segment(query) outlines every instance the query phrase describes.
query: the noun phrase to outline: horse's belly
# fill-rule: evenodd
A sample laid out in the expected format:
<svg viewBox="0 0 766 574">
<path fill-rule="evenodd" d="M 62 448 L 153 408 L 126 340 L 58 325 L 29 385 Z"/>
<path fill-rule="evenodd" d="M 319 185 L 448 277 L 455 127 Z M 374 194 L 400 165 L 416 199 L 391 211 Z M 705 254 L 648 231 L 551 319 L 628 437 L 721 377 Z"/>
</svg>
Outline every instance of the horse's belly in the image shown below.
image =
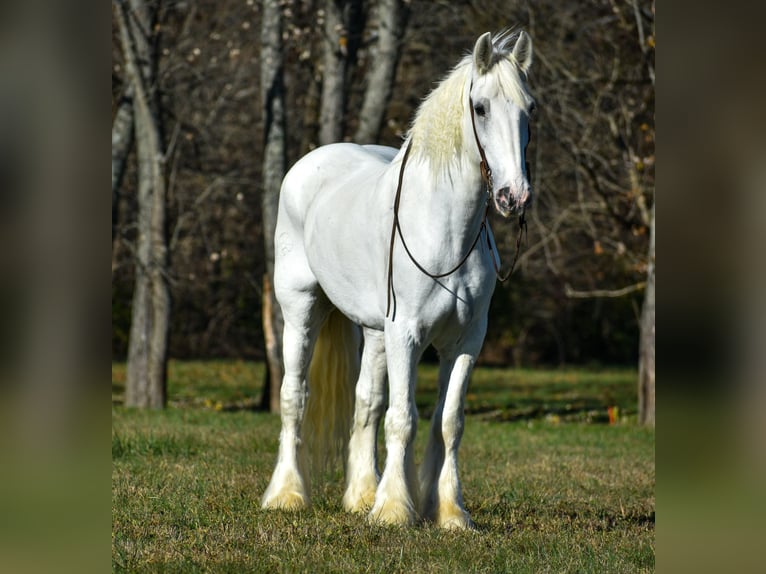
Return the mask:
<svg viewBox="0 0 766 574">
<path fill-rule="evenodd" d="M 379 303 L 379 294 L 376 287 L 370 284 L 354 284 L 339 282 L 333 278 L 332 280 L 319 280 L 323 290 L 329 299 L 343 314 L 356 323 L 363 326 L 381 330 L 383 329 L 384 318 Z"/>
<path fill-rule="evenodd" d="M 383 280 L 382 273 L 376 267 L 385 265 L 383 260 L 376 266 L 375 257 L 362 245 L 336 240 L 331 241 L 315 242 L 306 248 L 310 266 L 322 289 L 333 304 L 347 316 L 359 324 L 376 328 L 383 328 L 379 302 L 379 286 Z"/>
</svg>

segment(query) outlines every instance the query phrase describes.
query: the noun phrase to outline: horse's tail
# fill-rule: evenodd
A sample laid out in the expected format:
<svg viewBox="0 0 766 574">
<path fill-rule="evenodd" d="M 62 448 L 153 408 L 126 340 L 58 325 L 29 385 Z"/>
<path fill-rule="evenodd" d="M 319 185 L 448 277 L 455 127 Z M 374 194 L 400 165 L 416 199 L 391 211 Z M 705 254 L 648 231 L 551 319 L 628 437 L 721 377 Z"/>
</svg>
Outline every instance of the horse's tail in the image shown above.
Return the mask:
<svg viewBox="0 0 766 574">
<path fill-rule="evenodd" d="M 308 374 L 309 395 L 303 425 L 303 436 L 311 456 L 312 467 L 323 470 L 339 456 L 345 457 L 347 449 L 354 406 L 355 385 L 360 372 L 360 357 L 361 335 L 360 329 L 335 308 L 330 314 L 321 329 L 314 351 Z"/>
</svg>

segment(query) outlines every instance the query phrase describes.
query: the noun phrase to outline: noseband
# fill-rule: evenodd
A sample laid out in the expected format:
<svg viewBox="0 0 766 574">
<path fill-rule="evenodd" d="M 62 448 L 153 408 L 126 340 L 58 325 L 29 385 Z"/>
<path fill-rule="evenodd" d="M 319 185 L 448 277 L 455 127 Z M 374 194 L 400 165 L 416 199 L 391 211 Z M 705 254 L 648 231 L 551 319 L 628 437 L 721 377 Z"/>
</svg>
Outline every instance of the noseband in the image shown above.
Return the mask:
<svg viewBox="0 0 766 574">
<path fill-rule="evenodd" d="M 472 83 L 469 89 L 469 107 L 473 132 L 481 160 L 480 165 L 481 176 L 486 188 L 487 197 L 485 211 L 477 235 L 467 252 L 453 268 L 443 273 L 432 273 L 427 270 L 415 259 L 406 242 L 402 232 L 398 214 L 402 189 L 404 171 L 411 147 L 411 139 L 407 144 L 400 169 L 393 210 L 394 215 L 390 240 L 388 275 L 387 305 L 386 318 L 390 315 L 392 299 L 395 307 L 396 301 L 393 285 L 393 253 L 396 235 L 398 234 L 406 253 L 413 264 L 425 275 L 433 279 L 445 278 L 459 270 L 469 257 L 487 226 L 487 219 L 492 198 L 493 185 L 492 170 L 488 163 L 484 149 L 479 139 L 476 127 L 474 107 L 471 95 Z M 486 233 L 487 246 L 492 254 L 492 260 L 498 281 L 505 282 L 513 272 L 519 254 L 522 235 L 526 227 L 525 208 L 523 208 L 519 220 L 519 234 L 517 238 L 515 255 L 510 269 L 504 277 L 501 273 L 494 253 L 496 249 L 488 233 Z"/>
</svg>

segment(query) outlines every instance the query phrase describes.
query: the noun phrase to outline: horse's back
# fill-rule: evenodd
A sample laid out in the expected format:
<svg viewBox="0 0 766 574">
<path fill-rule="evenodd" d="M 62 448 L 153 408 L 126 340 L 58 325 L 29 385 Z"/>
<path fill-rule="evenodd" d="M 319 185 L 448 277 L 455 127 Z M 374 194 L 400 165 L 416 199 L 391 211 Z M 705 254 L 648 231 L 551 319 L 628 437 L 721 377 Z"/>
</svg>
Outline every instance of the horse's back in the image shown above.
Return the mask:
<svg viewBox="0 0 766 574">
<path fill-rule="evenodd" d="M 387 163 L 389 163 L 392 161 L 399 151 L 398 149 L 389 146 L 385 146 L 373 144 L 368 144 L 362 146 L 366 151 L 379 156 L 383 160 Z"/>
<path fill-rule="evenodd" d="M 353 192 L 346 190 L 351 186 L 369 188 L 381 177 L 398 150 L 382 146 L 363 146 L 351 143 L 338 143 L 322 146 L 310 152 L 300 159 L 289 171 L 284 179 L 279 203 L 294 217 L 304 221 L 307 213 L 319 194 L 335 196 L 333 201 L 339 201 L 338 208 L 348 204 L 351 197 L 346 197 Z"/>
</svg>

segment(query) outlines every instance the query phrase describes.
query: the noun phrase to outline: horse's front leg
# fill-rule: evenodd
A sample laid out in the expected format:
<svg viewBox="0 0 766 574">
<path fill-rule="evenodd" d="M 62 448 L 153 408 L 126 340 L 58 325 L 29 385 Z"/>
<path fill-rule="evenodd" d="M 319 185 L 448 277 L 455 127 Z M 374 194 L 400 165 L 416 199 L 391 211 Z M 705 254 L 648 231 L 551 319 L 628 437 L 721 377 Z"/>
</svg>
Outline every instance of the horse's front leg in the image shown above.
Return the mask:
<svg viewBox="0 0 766 574">
<path fill-rule="evenodd" d="M 474 527 L 470 517 L 464 506 L 458 470 L 458 450 L 464 427 L 464 405 L 467 388 L 476 358 L 481 348 L 486 330 L 486 321 L 482 321 L 466 334 L 463 343 L 453 359 L 449 358 L 451 354 L 445 353 L 440 372 L 440 397 L 432 424 L 431 434 L 424 464 L 421 470 L 421 487 L 430 494 L 423 509 L 426 515 L 444 529 L 465 529 Z M 444 378 L 448 378 L 445 385 Z"/>
<path fill-rule="evenodd" d="M 417 418 L 417 410 L 414 398 L 417 362 L 421 351 L 414 343 L 411 334 L 402 332 L 400 328 L 392 327 L 385 330 L 385 343 L 389 383 L 389 406 L 385 419 L 385 433 L 387 452 L 386 465 L 377 490 L 374 504 L 369 516 L 371 521 L 397 525 L 413 524 L 417 518 L 417 479 L 413 457 L 413 443 L 416 432 Z"/>
<path fill-rule="evenodd" d="M 421 517 L 427 520 L 435 520 L 439 502 L 437 485 L 437 481 L 443 465 L 445 452 L 442 431 L 443 410 L 448 386 L 454 363 L 454 352 L 440 351 L 440 362 L 438 380 L 438 399 L 431 420 L 429 437 L 423 462 L 420 467 L 419 477 L 420 511 Z"/>
<path fill-rule="evenodd" d="M 436 487 L 436 500 L 430 511 L 431 516 L 440 527 L 451 529 L 461 529 L 472 528 L 473 524 L 464 506 L 458 471 L 458 449 L 464 429 L 464 403 L 467 386 L 477 355 L 465 353 L 456 356 L 444 399 L 441 421 L 441 431 L 444 453 Z"/>
<path fill-rule="evenodd" d="M 382 332 L 365 328 L 364 337 L 364 348 L 359 379 L 356 388 L 356 401 L 352 432 L 349 443 L 347 473 L 347 487 L 343 499 L 344 509 L 353 512 L 365 512 L 373 505 L 379 478 L 377 464 L 377 431 L 384 407 L 385 387 L 387 369 L 386 362 L 384 336 Z"/>
</svg>

